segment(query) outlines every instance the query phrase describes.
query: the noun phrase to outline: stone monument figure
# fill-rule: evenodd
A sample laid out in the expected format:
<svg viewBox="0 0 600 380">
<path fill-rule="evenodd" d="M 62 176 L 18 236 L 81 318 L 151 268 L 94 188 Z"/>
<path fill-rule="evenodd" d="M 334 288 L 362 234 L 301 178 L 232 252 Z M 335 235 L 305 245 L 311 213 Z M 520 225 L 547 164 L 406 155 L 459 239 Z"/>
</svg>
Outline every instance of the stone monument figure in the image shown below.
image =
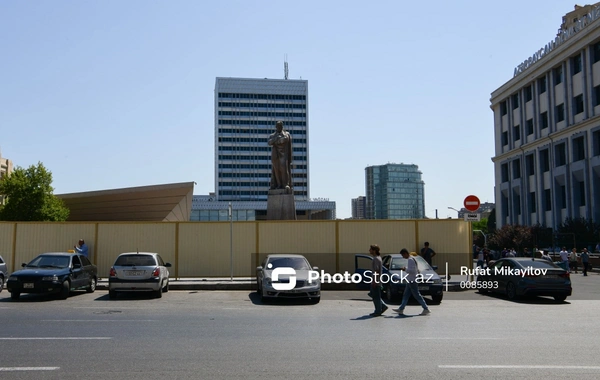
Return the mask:
<svg viewBox="0 0 600 380">
<path fill-rule="evenodd" d="M 292 142 L 291 136 L 288 132 L 284 130 L 283 121 L 276 121 L 276 131 L 269 136 L 268 143 L 272 148 L 271 158 L 272 166 L 270 189 L 284 189 L 289 194 L 292 188 L 291 173 L 292 151 Z"/>
<path fill-rule="evenodd" d="M 276 131 L 270 135 L 267 142 L 272 148 L 271 158 L 272 166 L 271 178 L 267 201 L 267 220 L 296 220 L 296 214 L 291 173 L 292 151 L 292 139 L 290 133 L 284 130 L 283 121 L 276 121 Z"/>
</svg>

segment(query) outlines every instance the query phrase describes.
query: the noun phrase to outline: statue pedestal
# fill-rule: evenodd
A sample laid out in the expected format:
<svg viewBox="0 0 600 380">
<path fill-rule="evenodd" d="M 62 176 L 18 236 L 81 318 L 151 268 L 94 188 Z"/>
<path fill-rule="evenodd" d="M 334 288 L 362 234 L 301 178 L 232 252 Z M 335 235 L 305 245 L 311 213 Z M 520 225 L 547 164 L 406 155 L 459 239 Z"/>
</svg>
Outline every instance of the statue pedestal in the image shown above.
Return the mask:
<svg viewBox="0 0 600 380">
<path fill-rule="evenodd" d="M 278 189 L 274 190 L 269 190 L 267 204 L 267 220 L 296 220 L 296 216 L 295 201 L 293 193 L 288 193 L 283 189 Z"/>
</svg>

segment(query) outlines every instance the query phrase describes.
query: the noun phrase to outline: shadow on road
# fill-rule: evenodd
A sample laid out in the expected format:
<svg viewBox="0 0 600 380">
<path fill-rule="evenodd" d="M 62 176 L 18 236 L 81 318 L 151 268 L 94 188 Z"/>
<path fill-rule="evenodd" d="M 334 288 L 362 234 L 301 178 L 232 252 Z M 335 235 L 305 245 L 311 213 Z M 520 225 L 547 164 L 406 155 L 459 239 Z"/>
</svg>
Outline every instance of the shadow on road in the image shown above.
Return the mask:
<svg viewBox="0 0 600 380">
<path fill-rule="evenodd" d="M 116 299 L 110 299 L 108 292 L 94 299 L 94 301 L 105 301 L 116 302 L 121 301 L 138 300 L 157 299 L 152 292 L 119 292 Z"/>
<path fill-rule="evenodd" d="M 53 293 L 48 294 L 22 293 L 17 301 L 10 298 L 4 298 L 0 299 L 0 303 L 23 302 L 40 302 L 61 301 L 65 300 L 60 299 L 58 294 L 51 294 Z M 84 291 L 75 291 L 70 293 L 68 298 L 73 298 L 87 293 Z"/>
<path fill-rule="evenodd" d="M 316 303 L 313 299 L 305 298 L 278 298 L 266 299 L 265 301 L 261 301 L 260 295 L 255 291 L 252 292 L 247 296 L 254 305 L 265 305 L 288 306 L 311 305 Z"/>
</svg>

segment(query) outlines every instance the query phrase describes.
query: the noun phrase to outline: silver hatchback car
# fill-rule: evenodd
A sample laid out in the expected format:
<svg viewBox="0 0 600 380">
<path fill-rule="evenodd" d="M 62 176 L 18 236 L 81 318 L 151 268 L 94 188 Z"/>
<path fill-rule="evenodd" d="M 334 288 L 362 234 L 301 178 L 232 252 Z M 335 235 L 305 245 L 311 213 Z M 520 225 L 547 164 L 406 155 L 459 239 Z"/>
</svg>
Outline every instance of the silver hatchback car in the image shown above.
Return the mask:
<svg viewBox="0 0 600 380">
<path fill-rule="evenodd" d="M 114 300 L 119 292 L 153 292 L 156 298 L 162 297 L 162 292 L 168 292 L 169 286 L 169 273 L 168 269 L 172 265 L 169 263 L 165 263 L 162 258 L 158 253 L 143 252 L 131 252 L 120 254 L 111 268 L 109 276 L 109 297 Z"/>
</svg>

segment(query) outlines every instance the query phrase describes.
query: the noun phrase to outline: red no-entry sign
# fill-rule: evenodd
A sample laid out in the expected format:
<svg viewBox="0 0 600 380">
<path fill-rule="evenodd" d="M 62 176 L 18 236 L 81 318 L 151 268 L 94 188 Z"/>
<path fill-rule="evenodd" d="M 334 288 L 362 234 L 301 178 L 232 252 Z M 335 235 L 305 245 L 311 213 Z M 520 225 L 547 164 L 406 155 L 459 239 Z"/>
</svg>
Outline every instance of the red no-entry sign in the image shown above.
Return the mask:
<svg viewBox="0 0 600 380">
<path fill-rule="evenodd" d="M 470 195 L 466 197 L 464 201 L 464 205 L 465 209 L 471 212 L 474 212 L 478 210 L 480 206 L 480 201 L 478 197 L 474 195 Z"/>
</svg>

